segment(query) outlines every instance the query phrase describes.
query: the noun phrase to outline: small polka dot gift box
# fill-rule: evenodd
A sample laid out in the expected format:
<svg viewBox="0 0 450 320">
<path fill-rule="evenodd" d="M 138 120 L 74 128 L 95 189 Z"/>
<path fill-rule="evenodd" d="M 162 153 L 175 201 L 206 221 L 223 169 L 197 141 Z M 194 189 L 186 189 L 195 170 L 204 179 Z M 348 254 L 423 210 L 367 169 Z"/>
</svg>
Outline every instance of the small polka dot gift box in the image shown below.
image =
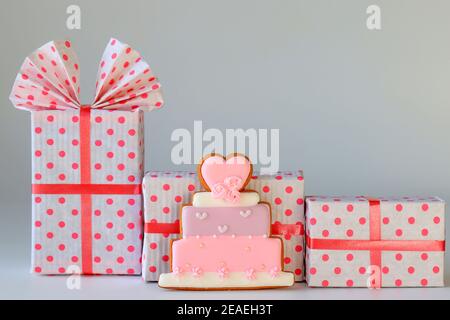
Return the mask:
<svg viewBox="0 0 450 320">
<path fill-rule="evenodd" d="M 69 41 L 47 43 L 26 58 L 15 81 L 10 98 L 17 108 L 31 111 L 32 133 L 32 271 L 41 274 L 65 274 L 70 273 L 93 274 L 141 274 L 141 245 L 143 234 L 141 189 L 144 149 L 143 113 L 162 106 L 159 84 L 147 64 L 136 50 L 112 38 L 106 48 L 100 64 L 94 102 L 90 105 L 81 105 L 79 101 L 79 64 Z"/>
<path fill-rule="evenodd" d="M 437 197 L 370 198 L 361 196 L 353 197 L 337 197 L 313 196 L 306 199 L 307 230 L 306 277 L 309 287 L 366 287 L 370 288 L 387 287 L 434 287 L 443 286 L 444 272 L 445 230 L 444 224 L 445 212 L 445 202 Z"/>
<path fill-rule="evenodd" d="M 143 184 L 145 227 L 143 254 L 143 269 L 142 274 L 145 281 L 158 281 L 160 273 L 170 273 L 170 242 L 179 238 L 181 208 L 183 204 L 191 202 L 193 193 L 201 189 L 196 173 L 192 172 L 150 172 L 145 175 Z M 305 232 L 304 203 L 304 180 L 302 171 L 294 172 L 281 172 L 275 175 L 253 175 L 246 189 L 255 190 L 260 194 L 261 201 L 270 203 L 272 210 L 272 235 L 282 238 L 284 246 L 284 270 L 294 273 L 295 281 L 304 281 L 304 236 Z"/>
</svg>

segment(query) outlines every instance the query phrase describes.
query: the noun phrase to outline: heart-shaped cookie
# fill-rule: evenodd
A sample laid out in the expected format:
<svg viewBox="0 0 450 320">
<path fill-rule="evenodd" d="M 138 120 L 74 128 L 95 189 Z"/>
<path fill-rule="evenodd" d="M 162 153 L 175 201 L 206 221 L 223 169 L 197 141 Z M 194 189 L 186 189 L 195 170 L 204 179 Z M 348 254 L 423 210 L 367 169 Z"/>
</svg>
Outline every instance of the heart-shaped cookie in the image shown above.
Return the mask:
<svg viewBox="0 0 450 320">
<path fill-rule="evenodd" d="M 225 158 L 222 155 L 212 154 L 204 158 L 200 164 L 198 170 L 201 181 L 206 190 L 210 191 L 217 185 L 225 183 L 228 181 L 232 181 L 236 190 L 241 191 L 243 190 L 251 177 L 252 171 L 252 166 L 250 161 L 246 156 L 234 153 Z"/>
</svg>

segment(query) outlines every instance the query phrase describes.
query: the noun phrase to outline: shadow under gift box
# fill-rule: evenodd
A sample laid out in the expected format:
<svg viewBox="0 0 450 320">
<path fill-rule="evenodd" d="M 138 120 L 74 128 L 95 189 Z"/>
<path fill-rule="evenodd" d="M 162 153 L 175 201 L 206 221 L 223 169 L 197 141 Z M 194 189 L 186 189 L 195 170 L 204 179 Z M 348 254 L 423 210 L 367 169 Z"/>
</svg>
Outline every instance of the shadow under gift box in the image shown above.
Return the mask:
<svg viewBox="0 0 450 320">
<path fill-rule="evenodd" d="M 50 41 L 26 57 L 15 80 L 10 97 L 16 108 L 32 112 L 32 216 L 32 271 L 41 274 L 140 274 L 143 230 L 142 215 L 141 185 L 144 151 L 143 111 L 150 111 L 163 105 L 159 82 L 138 51 L 115 39 L 111 39 L 108 43 L 102 57 L 98 74 L 94 102 L 90 105 L 82 105 L 79 100 L 80 67 L 70 41 Z"/>
<path fill-rule="evenodd" d="M 171 241 L 180 238 L 180 219 L 182 205 L 191 203 L 193 193 L 202 190 L 195 172 L 147 172 L 143 180 L 144 216 L 145 223 L 143 253 L 142 274 L 144 281 L 158 281 L 160 273 L 170 273 L 170 261 Z M 257 191 L 260 195 L 261 201 L 270 203 L 272 212 L 272 235 L 282 238 L 284 245 L 284 270 L 293 272 L 296 281 L 304 281 L 303 269 L 304 253 L 304 182 L 302 170 L 294 172 L 281 172 L 274 175 L 254 175 L 245 189 Z"/>
<path fill-rule="evenodd" d="M 407 197 L 397 198 L 393 197 L 371 198 L 359 196 L 355 197 L 341 197 L 313 196 L 306 198 L 306 216 L 307 220 L 306 235 L 307 248 L 306 255 L 306 279 L 309 286 L 318 287 L 431 287 L 444 285 L 445 221 L 445 202 L 437 197 Z"/>
</svg>

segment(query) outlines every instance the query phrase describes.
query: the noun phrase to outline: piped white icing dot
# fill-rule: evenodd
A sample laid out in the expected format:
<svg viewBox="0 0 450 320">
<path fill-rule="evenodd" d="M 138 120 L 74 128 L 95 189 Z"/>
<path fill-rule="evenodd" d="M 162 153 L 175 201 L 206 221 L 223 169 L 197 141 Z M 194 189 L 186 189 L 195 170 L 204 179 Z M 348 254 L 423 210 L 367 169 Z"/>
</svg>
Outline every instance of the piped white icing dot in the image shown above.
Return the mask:
<svg viewBox="0 0 450 320">
<path fill-rule="evenodd" d="M 233 239 L 237 237 L 235 236 L 237 235 L 233 234 L 231 236 Z"/>
<path fill-rule="evenodd" d="M 252 239 L 253 238 L 251 234 L 250 236 L 249 234 L 248 239 Z"/>
<path fill-rule="evenodd" d="M 214 239 L 218 237 L 217 236 L 215 233 L 213 236 Z"/>
</svg>

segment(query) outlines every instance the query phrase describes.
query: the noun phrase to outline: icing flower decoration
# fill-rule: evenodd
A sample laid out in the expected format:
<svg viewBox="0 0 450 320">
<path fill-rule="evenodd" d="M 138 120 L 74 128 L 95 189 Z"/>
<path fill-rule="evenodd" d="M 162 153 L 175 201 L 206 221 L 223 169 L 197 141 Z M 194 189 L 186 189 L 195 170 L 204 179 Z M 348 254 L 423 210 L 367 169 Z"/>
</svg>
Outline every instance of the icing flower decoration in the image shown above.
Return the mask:
<svg viewBox="0 0 450 320">
<path fill-rule="evenodd" d="M 173 273 L 178 277 L 182 275 L 184 271 L 181 267 L 180 267 L 177 266 L 173 268 Z"/>
<path fill-rule="evenodd" d="M 245 271 L 247 279 L 252 280 L 256 279 L 256 274 L 255 269 L 251 268 L 249 268 Z"/>
<path fill-rule="evenodd" d="M 211 190 L 212 192 L 212 196 L 215 198 L 223 199 L 227 201 L 235 203 L 239 200 L 240 196 L 239 188 L 242 184 L 242 179 L 236 176 L 231 176 L 225 178 L 223 183 L 217 183 L 213 185 Z"/>
<path fill-rule="evenodd" d="M 193 267 L 192 270 L 193 275 L 196 279 L 197 278 L 203 275 L 203 270 L 199 267 Z"/>
<path fill-rule="evenodd" d="M 278 277 L 280 270 L 280 268 L 276 266 L 272 268 L 269 271 L 270 276 L 273 278 L 274 278 Z"/>
<path fill-rule="evenodd" d="M 219 275 L 220 278 L 223 279 L 228 277 L 228 276 L 229 271 L 228 268 L 224 267 L 220 267 L 217 271 Z"/>
</svg>

